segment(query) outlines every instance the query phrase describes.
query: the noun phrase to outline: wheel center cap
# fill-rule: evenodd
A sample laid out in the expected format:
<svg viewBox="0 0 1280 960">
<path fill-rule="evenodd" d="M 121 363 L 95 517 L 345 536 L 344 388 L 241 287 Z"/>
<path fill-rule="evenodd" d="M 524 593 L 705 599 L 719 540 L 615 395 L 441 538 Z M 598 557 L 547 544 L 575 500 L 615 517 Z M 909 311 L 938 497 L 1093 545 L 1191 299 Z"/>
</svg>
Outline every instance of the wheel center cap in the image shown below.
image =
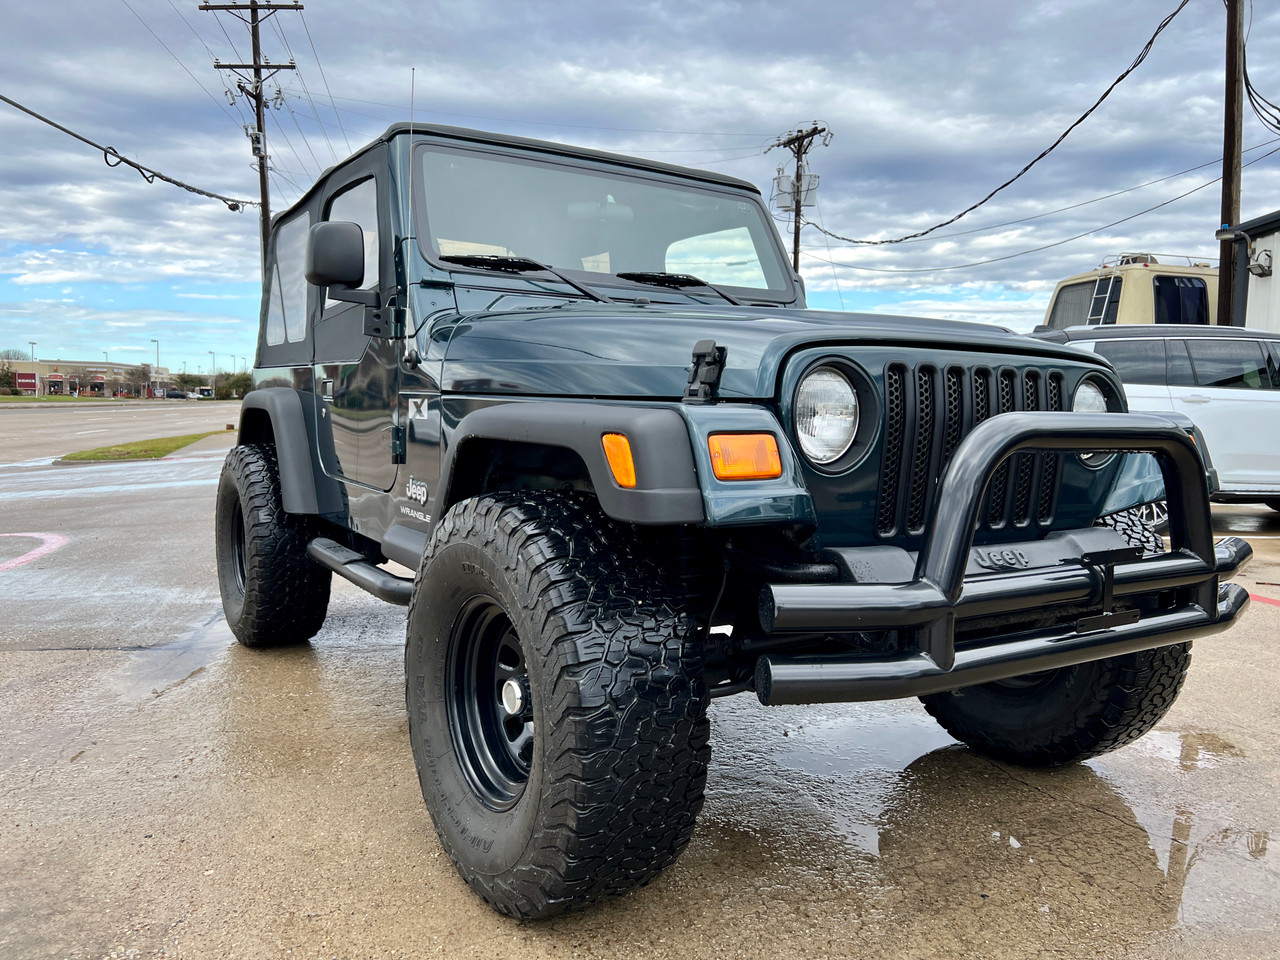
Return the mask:
<svg viewBox="0 0 1280 960">
<path fill-rule="evenodd" d="M 501 691 L 502 705 L 508 716 L 518 716 L 524 708 L 525 696 L 521 683 L 515 679 L 509 679 L 504 682 Z"/>
</svg>

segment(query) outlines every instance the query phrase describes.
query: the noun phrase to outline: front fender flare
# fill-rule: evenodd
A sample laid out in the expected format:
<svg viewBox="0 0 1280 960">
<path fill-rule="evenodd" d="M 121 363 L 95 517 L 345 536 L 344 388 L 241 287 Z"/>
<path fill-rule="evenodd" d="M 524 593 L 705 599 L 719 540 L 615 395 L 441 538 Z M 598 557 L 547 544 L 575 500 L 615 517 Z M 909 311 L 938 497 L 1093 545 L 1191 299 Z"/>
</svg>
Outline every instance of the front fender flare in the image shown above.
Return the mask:
<svg viewBox="0 0 1280 960">
<path fill-rule="evenodd" d="M 706 518 L 688 428 L 679 411 L 670 406 L 551 401 L 514 401 L 487 406 L 468 412 L 451 432 L 442 467 L 443 508 L 453 503 L 454 474 L 460 453 L 472 440 L 493 440 L 561 447 L 574 451 L 584 461 L 604 513 L 617 520 L 640 524 L 702 524 Z M 601 439 L 604 433 L 621 433 L 628 437 L 635 463 L 637 483 L 633 489 L 617 485 L 605 459 Z"/>
</svg>

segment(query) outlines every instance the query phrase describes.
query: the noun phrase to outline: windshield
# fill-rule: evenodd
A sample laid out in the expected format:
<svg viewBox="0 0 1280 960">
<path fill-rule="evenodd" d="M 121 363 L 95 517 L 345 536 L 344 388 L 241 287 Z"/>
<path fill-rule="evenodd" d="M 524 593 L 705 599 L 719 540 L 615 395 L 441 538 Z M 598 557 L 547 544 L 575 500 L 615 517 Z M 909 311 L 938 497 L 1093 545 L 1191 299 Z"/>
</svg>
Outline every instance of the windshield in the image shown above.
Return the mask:
<svg viewBox="0 0 1280 960">
<path fill-rule="evenodd" d="M 789 298 L 791 291 L 770 223 L 759 203 L 707 186 L 645 178 L 642 174 L 424 144 L 417 153 L 421 183 L 418 232 L 425 252 L 432 257 L 481 255 L 528 258 L 568 272 L 582 271 L 595 283 L 620 273 L 667 273 L 692 275 L 708 283 Z"/>
</svg>

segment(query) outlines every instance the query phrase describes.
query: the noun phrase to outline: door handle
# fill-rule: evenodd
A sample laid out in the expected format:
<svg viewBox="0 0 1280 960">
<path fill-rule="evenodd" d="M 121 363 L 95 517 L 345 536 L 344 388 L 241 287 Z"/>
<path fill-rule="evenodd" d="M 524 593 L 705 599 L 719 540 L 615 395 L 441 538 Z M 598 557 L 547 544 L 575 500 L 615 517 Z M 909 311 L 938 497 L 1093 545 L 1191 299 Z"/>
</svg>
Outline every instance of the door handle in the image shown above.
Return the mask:
<svg viewBox="0 0 1280 960">
<path fill-rule="evenodd" d="M 1209 403 L 1211 399 L 1209 396 L 1203 395 L 1188 395 L 1178 398 L 1188 403 L 1200 404 Z"/>
<path fill-rule="evenodd" d="M 322 399 L 332 401 L 333 397 L 333 379 L 321 379 L 321 393 Z"/>
</svg>

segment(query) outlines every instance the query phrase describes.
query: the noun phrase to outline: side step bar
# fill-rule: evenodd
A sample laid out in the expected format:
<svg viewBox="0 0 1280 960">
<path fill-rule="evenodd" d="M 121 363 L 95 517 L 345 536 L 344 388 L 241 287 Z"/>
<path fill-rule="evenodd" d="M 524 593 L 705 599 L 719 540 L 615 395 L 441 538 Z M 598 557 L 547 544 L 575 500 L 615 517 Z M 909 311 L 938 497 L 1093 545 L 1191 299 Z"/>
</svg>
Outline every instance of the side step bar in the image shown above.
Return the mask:
<svg viewBox="0 0 1280 960">
<path fill-rule="evenodd" d="M 382 600 L 407 607 L 411 598 L 413 583 L 412 579 L 399 577 L 374 565 L 362 555 L 328 538 L 317 538 L 309 543 L 307 550 L 310 557 L 328 569 Z"/>
</svg>

